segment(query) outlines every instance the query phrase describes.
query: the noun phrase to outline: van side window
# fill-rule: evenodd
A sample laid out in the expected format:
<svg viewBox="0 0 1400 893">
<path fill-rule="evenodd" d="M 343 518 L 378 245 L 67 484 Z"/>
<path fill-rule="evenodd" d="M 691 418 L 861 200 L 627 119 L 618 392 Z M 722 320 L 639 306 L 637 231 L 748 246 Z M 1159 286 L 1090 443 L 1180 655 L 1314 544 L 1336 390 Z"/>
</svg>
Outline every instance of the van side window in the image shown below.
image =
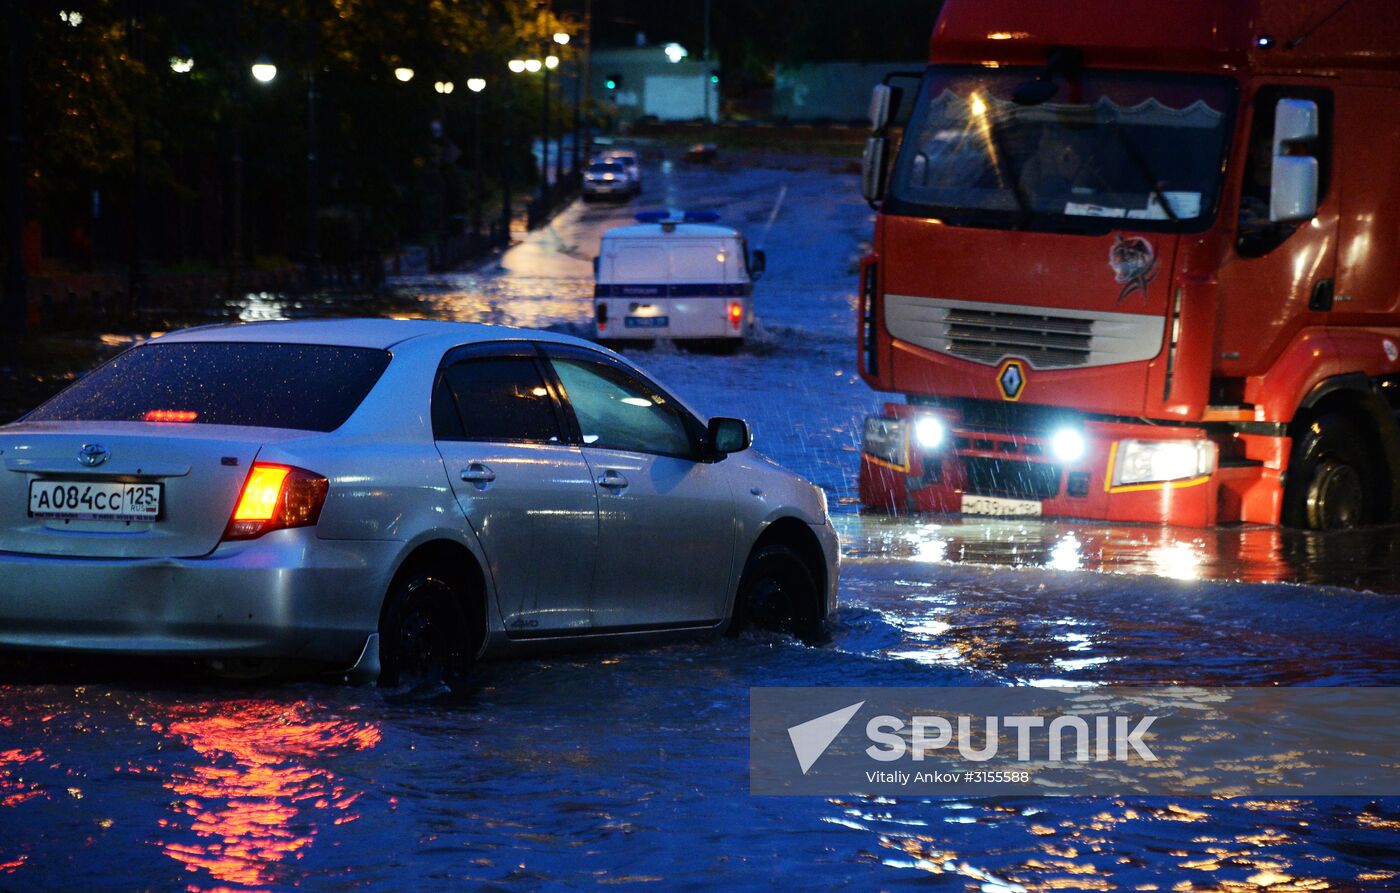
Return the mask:
<svg viewBox="0 0 1400 893">
<path fill-rule="evenodd" d="M 1241 257 L 1261 257 L 1282 244 L 1298 229 L 1300 222 L 1274 223 L 1269 218 L 1275 114 L 1278 101 L 1285 98 L 1309 100 L 1317 104 L 1319 112 L 1319 137 L 1304 147 L 1305 151 L 1319 160 L 1319 205 L 1326 198 L 1331 174 L 1332 94 L 1330 90 L 1279 85 L 1260 88 L 1254 97 L 1249 149 L 1241 184 L 1236 250 Z"/>
</svg>

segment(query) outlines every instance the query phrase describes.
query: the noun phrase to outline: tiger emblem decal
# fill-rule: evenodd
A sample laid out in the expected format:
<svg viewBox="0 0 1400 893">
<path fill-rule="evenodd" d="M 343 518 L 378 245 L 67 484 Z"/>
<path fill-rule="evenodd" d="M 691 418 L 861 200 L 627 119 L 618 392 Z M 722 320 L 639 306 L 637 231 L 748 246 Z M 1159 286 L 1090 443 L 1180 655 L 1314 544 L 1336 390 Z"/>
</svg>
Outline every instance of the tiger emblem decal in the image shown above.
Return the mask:
<svg viewBox="0 0 1400 893">
<path fill-rule="evenodd" d="M 1137 291 L 1141 291 L 1145 300 L 1148 286 L 1157 273 L 1155 252 L 1151 243 L 1140 237 L 1125 238 L 1119 233 L 1109 251 L 1109 265 L 1114 273 L 1116 282 L 1123 284 L 1117 300 L 1121 302 Z"/>
</svg>

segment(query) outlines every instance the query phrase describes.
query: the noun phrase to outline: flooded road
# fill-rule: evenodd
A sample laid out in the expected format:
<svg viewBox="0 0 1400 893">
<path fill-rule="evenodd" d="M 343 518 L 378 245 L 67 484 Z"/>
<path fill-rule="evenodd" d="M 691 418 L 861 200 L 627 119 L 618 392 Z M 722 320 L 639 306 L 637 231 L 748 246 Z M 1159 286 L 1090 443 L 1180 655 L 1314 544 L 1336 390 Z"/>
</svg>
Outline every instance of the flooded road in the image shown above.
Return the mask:
<svg viewBox="0 0 1400 893">
<path fill-rule="evenodd" d="M 597 236 L 644 206 L 718 210 L 769 255 L 768 275 L 756 287 L 757 341 L 735 357 L 688 354 L 665 345 L 629 354 L 706 414 L 744 415 L 754 426 L 756 447 L 827 488 L 844 544 L 842 611 L 827 645 L 809 648 L 782 637 L 754 637 L 486 665 L 465 701 L 445 702 L 309 682 L 230 687 L 172 673 L 131 678 L 100 667 L 0 683 L 0 889 L 183 889 L 193 891 L 344 888 L 437 890 L 651 886 L 678 889 L 795 887 L 964 890 L 1363 891 L 1400 889 L 1400 802 L 1362 799 L 978 798 L 759 798 L 748 795 L 748 688 L 755 686 L 929 686 L 1175 683 L 1210 685 L 1400 685 L 1400 565 L 1396 530 L 1318 536 L 1247 527 L 1206 531 L 1074 522 L 860 516 L 854 480 L 862 416 L 884 401 L 854 374 L 854 259 L 871 217 L 841 161 L 776 158 L 760 169 L 697 168 L 651 158 L 641 203 L 574 207 L 498 259 L 472 272 L 396 282 L 392 294 L 362 299 L 253 297 L 230 310 L 242 318 L 358 313 L 449 318 L 587 332 Z"/>
</svg>

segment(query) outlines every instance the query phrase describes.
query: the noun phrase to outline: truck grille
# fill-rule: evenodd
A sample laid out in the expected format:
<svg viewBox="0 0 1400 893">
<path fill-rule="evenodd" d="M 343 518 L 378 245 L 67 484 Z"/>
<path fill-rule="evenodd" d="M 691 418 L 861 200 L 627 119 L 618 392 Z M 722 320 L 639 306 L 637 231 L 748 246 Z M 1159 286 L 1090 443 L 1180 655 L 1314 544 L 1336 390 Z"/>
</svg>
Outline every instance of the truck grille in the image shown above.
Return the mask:
<svg viewBox="0 0 1400 893">
<path fill-rule="evenodd" d="M 1010 498 L 1040 500 L 1054 498 L 1060 491 L 1060 467 L 1043 463 L 1015 460 L 1003 460 L 979 457 L 967 457 L 962 459 L 966 475 L 966 492 L 977 495 L 997 496 Z"/>
<path fill-rule="evenodd" d="M 943 324 L 950 354 L 991 366 L 1012 355 L 1026 358 L 1035 368 L 1054 368 L 1087 365 L 1092 351 L 1093 321 L 1066 317 L 967 309 L 948 310 Z"/>
<path fill-rule="evenodd" d="M 980 364 L 994 366 L 1010 356 L 1027 360 L 1034 369 L 1049 369 L 1105 365 L 1146 360 L 1160 353 L 1165 324 L 1164 316 L 1157 315 L 1057 309 L 888 294 L 884 302 L 886 326 L 893 338 Z"/>
</svg>

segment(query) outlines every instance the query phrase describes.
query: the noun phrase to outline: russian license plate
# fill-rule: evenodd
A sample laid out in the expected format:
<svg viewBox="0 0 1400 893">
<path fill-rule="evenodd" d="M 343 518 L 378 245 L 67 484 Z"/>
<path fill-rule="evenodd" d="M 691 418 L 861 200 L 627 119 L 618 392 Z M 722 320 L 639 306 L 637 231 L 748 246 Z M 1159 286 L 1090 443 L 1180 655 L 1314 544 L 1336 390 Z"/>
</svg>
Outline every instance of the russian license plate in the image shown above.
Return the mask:
<svg viewBox="0 0 1400 893">
<path fill-rule="evenodd" d="M 669 316 L 663 316 L 645 317 L 629 316 L 625 318 L 625 326 L 629 328 L 642 328 L 665 327 L 669 327 Z"/>
<path fill-rule="evenodd" d="M 1042 514 L 1042 506 L 1039 501 L 970 495 L 963 495 L 961 509 L 962 513 L 995 516 L 1038 516 Z"/>
<path fill-rule="evenodd" d="M 29 500 L 29 513 L 32 517 L 71 520 L 153 521 L 158 519 L 161 507 L 162 485 L 155 483 L 91 482 L 51 480 L 37 480 L 30 483 Z"/>
</svg>

